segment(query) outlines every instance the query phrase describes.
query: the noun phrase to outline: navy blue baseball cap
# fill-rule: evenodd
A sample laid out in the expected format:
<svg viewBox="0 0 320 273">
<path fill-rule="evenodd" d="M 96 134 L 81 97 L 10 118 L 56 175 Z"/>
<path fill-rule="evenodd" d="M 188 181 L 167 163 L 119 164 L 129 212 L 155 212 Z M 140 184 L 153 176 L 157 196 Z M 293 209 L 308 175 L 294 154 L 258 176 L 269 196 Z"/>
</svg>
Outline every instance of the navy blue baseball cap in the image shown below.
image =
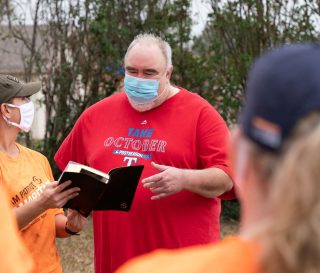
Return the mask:
<svg viewBox="0 0 320 273">
<path fill-rule="evenodd" d="M 266 149 L 273 151 L 280 150 L 284 141 L 290 134 L 299 119 L 312 112 L 320 109 L 320 43 L 310 43 L 305 43 L 286 45 L 269 51 L 256 60 L 249 73 L 246 85 L 246 101 L 240 119 L 241 124 L 245 135 L 254 142 Z"/>
</svg>

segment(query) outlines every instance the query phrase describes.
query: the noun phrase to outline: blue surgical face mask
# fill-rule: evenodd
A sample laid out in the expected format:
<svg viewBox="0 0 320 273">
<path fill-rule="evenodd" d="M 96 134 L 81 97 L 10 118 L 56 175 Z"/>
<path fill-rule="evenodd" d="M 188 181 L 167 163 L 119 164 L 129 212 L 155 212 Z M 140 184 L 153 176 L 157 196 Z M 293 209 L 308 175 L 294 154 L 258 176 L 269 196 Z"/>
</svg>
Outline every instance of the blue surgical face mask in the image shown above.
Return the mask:
<svg viewBox="0 0 320 273">
<path fill-rule="evenodd" d="M 132 76 L 125 74 L 124 85 L 125 91 L 130 100 L 131 100 L 138 103 L 146 103 L 154 101 L 157 97 L 158 96 L 159 80 L 153 79 L 145 79 Z"/>
</svg>

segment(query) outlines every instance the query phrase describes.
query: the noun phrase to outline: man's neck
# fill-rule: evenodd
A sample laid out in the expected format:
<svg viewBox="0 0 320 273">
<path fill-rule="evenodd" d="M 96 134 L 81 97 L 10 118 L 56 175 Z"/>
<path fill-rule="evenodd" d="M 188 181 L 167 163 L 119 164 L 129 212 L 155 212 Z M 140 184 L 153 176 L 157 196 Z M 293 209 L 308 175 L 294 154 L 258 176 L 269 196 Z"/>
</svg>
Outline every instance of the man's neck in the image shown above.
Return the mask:
<svg viewBox="0 0 320 273">
<path fill-rule="evenodd" d="M 168 87 L 170 91 L 169 92 L 167 99 L 168 99 L 173 96 L 177 94 L 180 90 L 180 89 L 174 86 L 170 85 Z"/>
<path fill-rule="evenodd" d="M 250 240 L 255 238 L 265 231 L 269 227 L 270 223 L 268 217 L 270 214 L 270 209 L 269 202 L 266 196 L 262 196 L 259 193 L 250 191 L 247 196 L 246 201 L 242 200 L 241 205 L 241 214 L 240 212 L 241 217 L 240 226 L 240 235 L 242 238 Z"/>
</svg>

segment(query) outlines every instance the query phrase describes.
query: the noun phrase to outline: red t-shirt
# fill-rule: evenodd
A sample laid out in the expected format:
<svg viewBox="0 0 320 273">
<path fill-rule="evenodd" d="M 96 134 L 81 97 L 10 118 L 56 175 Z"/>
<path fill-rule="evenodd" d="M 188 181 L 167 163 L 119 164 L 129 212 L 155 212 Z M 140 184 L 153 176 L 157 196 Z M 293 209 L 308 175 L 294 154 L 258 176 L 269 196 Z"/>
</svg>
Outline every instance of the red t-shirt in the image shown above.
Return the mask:
<svg viewBox="0 0 320 273">
<path fill-rule="evenodd" d="M 150 166 L 151 161 L 161 164 L 180 168 L 197 169 L 202 169 L 210 167 L 217 167 L 230 174 L 226 156 L 229 133 L 226 124 L 214 108 L 206 101 L 195 94 L 180 88 L 180 92 L 155 109 L 145 112 L 137 112 L 130 105 L 124 93 L 118 93 L 97 103 L 85 111 L 78 120 L 71 132 L 62 144 L 54 158 L 62 170 L 70 160 L 85 164 L 106 172 L 115 167 L 130 165 L 145 165 L 142 179 L 158 172 Z M 130 258 L 157 248 L 177 248 L 197 244 L 209 243 L 220 239 L 219 217 L 220 213 L 220 200 L 216 198 L 205 198 L 192 192 L 184 191 L 160 200 L 150 200 L 152 192 L 139 184 L 130 213 L 114 211 L 101 211 L 93 213 L 94 228 L 95 268 L 96 273 L 113 272 L 117 267 Z"/>
</svg>

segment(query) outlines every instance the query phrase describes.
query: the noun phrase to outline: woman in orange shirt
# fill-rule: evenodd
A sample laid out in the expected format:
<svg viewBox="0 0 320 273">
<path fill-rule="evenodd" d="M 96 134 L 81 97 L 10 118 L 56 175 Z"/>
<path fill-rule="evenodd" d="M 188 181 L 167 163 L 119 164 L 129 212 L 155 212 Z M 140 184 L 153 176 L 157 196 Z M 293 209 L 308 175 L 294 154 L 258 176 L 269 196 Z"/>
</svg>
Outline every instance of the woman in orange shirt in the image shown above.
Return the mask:
<svg viewBox="0 0 320 273">
<path fill-rule="evenodd" d="M 267 52 L 255 62 L 249 74 L 246 89 L 246 102 L 240 120 L 240 125 L 234 132 L 231 143 L 230 155 L 241 205 L 240 235 L 223 240 L 221 243 L 176 250 L 161 250 L 136 259 L 124 265 L 117 273 L 153 273 L 157 272 L 176 273 L 257 273 L 261 272 L 266 273 L 307 273 L 320 272 L 320 199 L 319 195 L 320 155 L 320 43 L 306 43 L 289 45 Z"/>
<path fill-rule="evenodd" d="M 69 181 L 59 185 L 57 181 L 54 180 L 50 166 L 46 157 L 39 153 L 23 146 L 16 142 L 20 130 L 28 132 L 32 124 L 34 113 L 34 107 L 32 102 L 28 97 L 41 90 L 41 84 L 36 82 L 26 84 L 11 76 L 7 75 L 0 75 L 0 106 L 1 110 L 0 121 L 0 183 L 6 187 L 13 210 L 16 216 L 17 222 L 23 241 L 30 252 L 34 261 L 34 272 L 41 273 L 58 273 L 62 272 L 59 255 L 58 255 L 55 242 L 56 237 L 66 237 L 75 234 L 82 229 L 85 221 L 77 212 L 69 210 L 66 217 L 61 207 L 70 199 L 73 198 L 78 194 L 79 188 L 74 188 L 63 191 L 71 183 Z"/>
</svg>

